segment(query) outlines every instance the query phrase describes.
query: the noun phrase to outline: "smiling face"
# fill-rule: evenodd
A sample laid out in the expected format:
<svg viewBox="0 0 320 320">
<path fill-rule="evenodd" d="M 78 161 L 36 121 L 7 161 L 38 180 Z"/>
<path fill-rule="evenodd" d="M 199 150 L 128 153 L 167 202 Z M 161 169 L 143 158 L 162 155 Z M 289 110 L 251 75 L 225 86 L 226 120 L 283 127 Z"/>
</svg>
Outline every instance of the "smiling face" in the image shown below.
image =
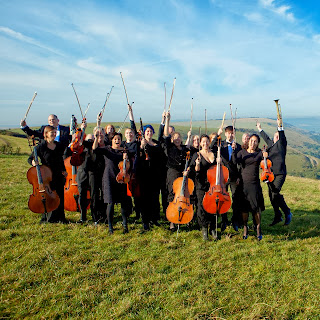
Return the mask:
<svg viewBox="0 0 320 320">
<path fill-rule="evenodd" d="M 125 134 L 126 142 L 129 143 L 134 141 L 135 139 L 134 133 L 132 129 L 126 129 Z"/>
<path fill-rule="evenodd" d="M 198 135 L 197 135 L 193 137 L 193 139 L 192 143 L 193 147 L 199 149 L 200 139 Z"/>
<path fill-rule="evenodd" d="M 113 126 L 111 125 L 107 125 L 106 130 L 106 132 L 107 134 L 115 132 L 115 130 Z"/>
<path fill-rule="evenodd" d="M 45 133 L 45 140 L 48 142 L 53 142 L 56 137 L 56 132 L 58 131 L 54 130 L 51 130 Z"/>
<path fill-rule="evenodd" d="M 51 114 L 50 116 L 49 114 L 48 120 L 48 124 L 56 128 L 57 128 L 58 124 L 59 124 L 59 120 L 56 116 L 56 115 Z"/>
<path fill-rule="evenodd" d="M 208 138 L 206 137 L 202 137 L 201 142 L 200 140 L 200 145 L 203 151 L 204 150 L 208 150 L 209 148 L 210 142 Z"/>
<path fill-rule="evenodd" d="M 144 135 L 145 137 L 145 139 L 150 140 L 152 139 L 153 133 L 152 129 L 151 128 L 147 128 L 145 131 Z"/>
<path fill-rule="evenodd" d="M 225 131 L 225 135 L 226 139 L 228 142 L 232 142 L 234 139 L 233 135 L 233 131 Z"/>
<path fill-rule="evenodd" d="M 112 148 L 115 149 L 116 149 L 120 148 L 121 140 L 121 136 L 117 134 L 113 137 L 112 142 Z"/>
<path fill-rule="evenodd" d="M 177 147 L 181 145 L 182 142 L 181 137 L 179 133 L 174 133 L 171 139 L 172 143 L 176 146 L 177 146 Z"/>
<path fill-rule="evenodd" d="M 249 134 L 248 133 L 244 133 L 242 136 L 242 143 L 244 144 L 248 143 L 249 138 Z"/>
<path fill-rule="evenodd" d="M 248 150 L 253 151 L 255 151 L 257 148 L 259 144 L 258 139 L 256 136 L 252 136 L 249 140 L 248 145 Z"/>
</svg>

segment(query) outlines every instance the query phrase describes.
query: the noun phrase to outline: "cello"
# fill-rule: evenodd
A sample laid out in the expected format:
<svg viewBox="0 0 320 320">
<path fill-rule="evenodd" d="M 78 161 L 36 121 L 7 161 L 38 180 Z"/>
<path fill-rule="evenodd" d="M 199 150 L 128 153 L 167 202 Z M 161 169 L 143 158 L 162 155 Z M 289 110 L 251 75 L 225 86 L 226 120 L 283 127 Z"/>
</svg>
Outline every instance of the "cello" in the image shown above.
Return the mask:
<svg viewBox="0 0 320 320">
<path fill-rule="evenodd" d="M 260 166 L 262 170 L 261 174 L 260 179 L 262 182 L 273 182 L 274 178 L 274 175 L 272 171 L 271 172 L 272 163 L 270 159 L 267 159 L 267 157 L 263 157 L 264 159 L 260 162 Z M 264 145 L 263 149 L 263 153 L 267 152 L 266 151 L 266 147 Z"/>
<path fill-rule="evenodd" d="M 191 179 L 187 177 L 187 172 L 181 177 L 175 179 L 173 183 L 173 191 L 175 195 L 173 201 L 169 203 L 166 212 L 166 216 L 169 221 L 175 224 L 186 224 L 190 222 L 193 218 L 194 212 L 193 206 L 190 202 L 190 196 L 194 189 L 194 183 Z M 184 172 L 186 172 L 189 164 L 190 158 L 190 151 L 187 151 L 186 162 Z"/>
<path fill-rule="evenodd" d="M 226 183 L 229 177 L 229 172 L 227 168 L 221 164 L 221 156 L 220 152 L 221 148 L 221 137 L 218 137 L 218 145 L 217 160 L 217 164 L 209 168 L 207 172 L 207 178 L 210 185 L 209 190 L 205 194 L 203 201 L 203 207 L 205 211 L 211 214 L 224 214 L 230 209 L 231 205 L 231 199 L 229 194 L 226 189 Z"/>
<path fill-rule="evenodd" d="M 64 209 L 68 211 L 75 212 L 80 212 L 79 201 L 79 196 L 78 185 L 76 181 L 77 171 L 77 167 L 71 164 L 71 156 L 64 160 L 64 163 L 67 173 L 66 181 L 64 189 Z M 76 130 L 77 125 L 76 118 L 72 115 L 71 123 L 70 128 L 71 126 L 71 133 L 73 137 Z M 87 194 L 88 202 L 88 209 L 90 204 L 90 195 L 89 190 Z"/>
<path fill-rule="evenodd" d="M 47 213 L 57 209 L 60 203 L 60 199 L 56 191 L 52 191 L 50 187 L 50 181 L 52 181 L 52 172 L 50 168 L 44 165 L 39 165 L 38 161 L 38 157 L 36 147 L 34 147 L 33 150 L 34 156 L 34 160 L 37 164 L 29 169 L 27 172 L 27 178 L 29 183 L 33 185 L 33 194 L 30 195 L 28 203 L 28 206 L 31 211 L 37 213 L 42 213 L 47 214 Z"/>
</svg>

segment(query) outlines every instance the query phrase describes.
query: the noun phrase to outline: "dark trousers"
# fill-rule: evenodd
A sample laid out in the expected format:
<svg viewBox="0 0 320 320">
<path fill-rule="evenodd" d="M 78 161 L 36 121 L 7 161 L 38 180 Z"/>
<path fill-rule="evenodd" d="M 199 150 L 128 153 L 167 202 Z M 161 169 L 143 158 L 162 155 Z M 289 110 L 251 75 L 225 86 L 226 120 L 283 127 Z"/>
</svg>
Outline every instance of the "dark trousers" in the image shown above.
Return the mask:
<svg viewBox="0 0 320 320">
<path fill-rule="evenodd" d="M 91 202 L 90 204 L 92 219 L 95 223 L 104 217 L 105 217 L 103 200 L 102 191 L 102 181 L 101 177 L 93 172 L 89 171 L 86 175 L 82 181 L 78 181 L 79 201 L 80 210 L 81 214 L 81 220 L 86 221 L 87 219 L 86 213 L 87 213 L 88 201 L 88 197 L 87 195 L 89 189 L 90 193 Z"/>
<path fill-rule="evenodd" d="M 285 181 L 286 177 L 286 175 L 275 175 L 274 181 L 270 183 L 268 183 L 269 194 L 270 200 L 274 210 L 275 216 L 274 218 L 277 219 L 281 218 L 282 212 L 281 214 L 280 208 L 286 216 L 290 213 L 290 209 L 287 205 L 282 194 L 280 194 L 281 189 Z"/>
<path fill-rule="evenodd" d="M 121 203 L 121 213 L 123 221 L 123 226 L 126 227 L 127 227 L 127 219 L 131 213 L 132 206 L 131 199 L 130 197 L 126 197 Z M 107 205 L 106 212 L 109 229 L 112 230 L 113 228 L 114 207 L 114 203 L 108 203 Z"/>
<path fill-rule="evenodd" d="M 198 223 L 201 228 L 210 226 L 210 229 L 215 229 L 216 215 L 214 214 L 210 214 L 204 210 L 203 206 L 202 204 L 205 193 L 205 191 L 201 190 L 197 190 L 197 198 L 198 202 L 197 207 L 197 215 Z"/>
<path fill-rule="evenodd" d="M 234 180 L 227 185 L 231 188 L 230 189 L 232 194 L 232 209 L 233 213 L 232 218 L 232 222 L 238 224 L 236 225 L 241 225 L 243 224 L 242 219 L 242 212 L 241 207 L 242 209 L 241 202 L 242 204 L 244 198 L 243 187 L 242 183 L 237 184 Z"/>
<path fill-rule="evenodd" d="M 53 180 L 52 181 L 50 185 L 51 185 L 51 189 L 56 191 L 60 199 L 60 203 L 57 209 L 47 213 L 47 216 L 46 214 L 42 214 L 41 222 L 53 222 L 51 223 L 60 222 L 65 222 L 66 220 L 64 210 L 64 192 L 65 178 L 64 178 L 61 173 L 61 178 Z"/>
<path fill-rule="evenodd" d="M 142 220 L 144 224 L 149 224 L 150 221 L 157 222 L 160 218 L 160 213 L 159 198 L 160 186 L 157 184 L 149 184 L 143 185 L 142 183 L 141 187 L 141 191 L 142 191 L 141 195 L 143 200 L 141 202 L 141 210 Z"/>
</svg>

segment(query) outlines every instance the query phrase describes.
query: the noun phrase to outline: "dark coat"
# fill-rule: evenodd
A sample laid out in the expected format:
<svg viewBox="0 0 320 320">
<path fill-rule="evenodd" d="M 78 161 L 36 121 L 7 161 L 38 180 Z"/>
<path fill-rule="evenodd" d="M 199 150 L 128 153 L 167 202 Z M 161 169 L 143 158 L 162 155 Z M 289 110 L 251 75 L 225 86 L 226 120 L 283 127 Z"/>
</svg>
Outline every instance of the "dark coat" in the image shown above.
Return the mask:
<svg viewBox="0 0 320 320">
<path fill-rule="evenodd" d="M 59 125 L 60 133 L 59 142 L 66 148 L 71 140 L 70 131 L 69 127 Z M 44 138 L 44 137 L 43 133 L 46 126 L 47 125 L 43 125 L 40 129 L 36 130 L 32 130 L 29 126 L 27 126 L 21 129 L 27 134 L 27 135 L 36 137 L 41 139 L 42 141 Z"/>
<path fill-rule="evenodd" d="M 272 162 L 272 170 L 275 176 L 276 175 L 286 175 L 287 173 L 285 161 L 286 154 L 287 148 L 287 141 L 283 130 L 279 130 L 279 139 L 275 144 L 264 131 L 261 131 L 260 134 L 264 140 L 267 144 L 267 147 L 268 157 Z"/>
</svg>

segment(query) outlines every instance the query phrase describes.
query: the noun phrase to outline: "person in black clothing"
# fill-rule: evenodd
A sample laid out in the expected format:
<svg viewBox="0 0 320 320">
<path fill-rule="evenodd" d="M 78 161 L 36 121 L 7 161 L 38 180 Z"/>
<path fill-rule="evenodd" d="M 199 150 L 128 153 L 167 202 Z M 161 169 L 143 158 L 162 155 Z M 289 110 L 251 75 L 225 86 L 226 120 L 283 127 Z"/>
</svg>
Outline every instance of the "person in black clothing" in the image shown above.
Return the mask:
<svg viewBox="0 0 320 320">
<path fill-rule="evenodd" d="M 247 145 L 239 151 L 236 148 L 235 143 L 233 143 L 234 152 L 232 154 L 232 161 L 236 164 L 241 164 L 241 172 L 243 184 L 243 190 L 245 198 L 242 207 L 243 212 L 242 215 L 244 226 L 243 239 L 247 239 L 248 235 L 248 214 L 250 210 L 253 214 L 256 225 L 258 241 L 262 239 L 261 226 L 261 212 L 265 210 L 264 204 L 264 200 L 260 183 L 259 170 L 260 163 L 263 158 L 262 151 L 258 148 L 260 140 L 259 136 L 253 133 L 250 137 Z M 267 152 L 263 155 L 267 156 Z"/>
<path fill-rule="evenodd" d="M 168 198 L 167 182 L 166 184 L 167 170 L 166 164 L 167 162 L 166 156 L 167 155 L 163 154 L 163 161 L 161 162 L 161 166 L 160 171 L 161 169 L 160 181 L 161 201 L 162 206 L 163 210 L 163 213 L 166 214 L 167 204 L 168 206 L 168 201 L 167 196 Z M 162 117 L 162 119 L 159 127 L 158 136 L 158 141 L 162 144 L 164 140 L 164 130 L 166 119 L 166 112 L 163 112 Z M 173 126 L 169 126 L 169 134 L 172 134 L 175 130 Z"/>
<path fill-rule="evenodd" d="M 140 188 L 142 201 L 141 208 L 143 227 L 145 231 L 150 230 L 150 222 L 153 222 L 154 225 L 159 226 L 158 220 L 160 219 L 160 210 L 159 199 L 161 175 L 164 172 L 161 170 L 163 159 L 163 151 L 160 144 L 157 140 L 152 139 L 154 132 L 154 128 L 150 125 L 143 126 L 144 134 L 141 144 L 140 175 L 141 183 Z"/>
<path fill-rule="evenodd" d="M 227 189 L 231 188 L 232 198 L 232 208 L 233 214 L 231 220 L 234 230 L 238 232 L 238 226 L 242 224 L 242 214 L 241 205 L 243 197 L 241 176 L 238 167 L 233 163 L 232 158 L 232 154 L 241 150 L 241 146 L 237 143 L 234 144 L 234 149 L 232 146 L 234 139 L 234 131 L 233 126 L 227 126 L 225 129 L 225 134 L 226 140 L 221 143 L 221 155 L 224 166 L 226 166 L 229 171 L 229 177 L 227 185 Z M 227 217 L 227 213 L 222 215 L 222 222 L 221 231 L 224 231 L 229 223 Z M 213 138 L 211 144 L 211 148 L 214 150 L 218 149 L 216 148 L 217 137 L 221 135 L 222 131 L 221 127 L 218 131 L 217 136 Z"/>
<path fill-rule="evenodd" d="M 173 201 L 174 197 L 173 188 L 173 184 L 176 179 L 183 176 L 183 172 L 185 167 L 186 159 L 187 152 L 190 151 L 190 146 L 182 145 L 182 140 L 181 135 L 177 132 L 175 132 L 170 136 L 169 131 L 170 113 L 167 111 L 166 118 L 166 122 L 164 130 L 164 138 L 162 144 L 163 149 L 167 159 L 166 168 L 167 166 L 166 187 L 167 192 L 168 196 L 167 199 L 168 203 Z M 173 223 L 170 223 L 170 229 L 172 232 L 175 228 Z M 191 132 L 188 133 L 189 138 L 188 141 L 190 141 Z"/>
<path fill-rule="evenodd" d="M 140 152 L 140 143 L 136 139 L 136 133 L 134 121 L 132 120 L 133 126 L 131 123 L 131 128 L 126 128 L 125 133 L 126 141 L 122 141 L 121 146 L 127 150 L 130 161 L 131 167 L 130 172 L 131 170 L 131 177 L 129 182 L 128 187 L 132 195 L 134 202 L 134 208 L 136 215 L 136 220 L 140 219 L 141 213 L 141 207 L 140 184 L 139 172 Z"/>
<path fill-rule="evenodd" d="M 132 206 L 130 197 L 127 196 L 127 185 L 123 183 L 119 183 L 116 181 L 116 177 L 120 170 L 119 169 L 118 164 L 125 159 L 128 160 L 128 155 L 123 150 L 121 143 L 122 137 L 121 133 L 114 133 L 111 140 L 112 146 L 98 147 L 98 132 L 96 132 L 93 147 L 93 151 L 98 155 L 104 155 L 105 161 L 105 167 L 102 181 L 104 202 L 106 205 L 106 211 L 109 229 L 109 234 L 113 234 L 113 224 L 114 206 L 117 202 L 121 204 L 121 211 L 123 222 L 124 233 L 128 233 L 127 217 L 131 214 L 131 210 Z"/>
<path fill-rule="evenodd" d="M 69 127 L 59 125 L 59 120 L 57 116 L 53 114 L 50 114 L 48 118 L 48 124 L 56 129 L 57 134 L 56 135 L 55 141 L 59 142 L 66 148 L 71 140 L 70 131 Z M 44 130 L 46 126 L 44 125 L 38 130 L 33 130 L 27 126 L 26 122 L 25 120 L 21 120 L 20 124 L 21 128 L 27 135 L 36 137 L 42 139 L 44 139 Z"/>
<path fill-rule="evenodd" d="M 197 216 L 198 222 L 201 228 L 203 238 L 206 242 L 208 239 L 208 226 L 210 227 L 209 230 L 215 240 L 217 238 L 215 220 L 215 215 L 209 213 L 204 210 L 202 202 L 205 194 L 209 189 L 209 183 L 207 179 L 207 170 L 215 164 L 216 159 L 214 154 L 210 148 L 210 139 L 208 135 L 202 134 L 200 140 L 200 144 L 201 150 L 193 155 L 190 166 L 191 170 L 195 173 L 195 180 L 197 199 Z"/>
<path fill-rule="evenodd" d="M 269 137 L 261 128 L 261 124 L 257 121 L 257 127 L 262 137 L 267 144 L 267 151 L 272 164 L 271 170 L 272 169 L 274 176 L 274 181 L 268 183 L 269 194 L 270 200 L 274 210 L 274 218 L 270 226 L 272 226 L 282 221 L 283 221 L 282 216 L 280 209 L 282 210 L 285 216 L 285 225 L 289 225 L 292 219 L 292 214 L 289 207 L 288 207 L 282 194 L 280 194 L 281 189 L 285 181 L 287 172 L 285 162 L 287 146 L 287 142 L 283 128 L 280 121 L 278 119 L 278 131 L 274 135 L 273 142 Z"/>
<path fill-rule="evenodd" d="M 105 131 L 105 143 L 106 145 L 110 145 L 112 144 L 112 140 L 111 142 L 114 133 L 116 132 L 115 127 L 111 124 L 107 124 L 104 129 Z"/>
<path fill-rule="evenodd" d="M 56 191 L 60 199 L 60 203 L 58 208 L 53 211 L 48 213 L 47 216 L 43 213 L 40 223 L 49 222 L 53 223 L 57 222 L 68 223 L 65 217 L 64 208 L 64 185 L 66 180 L 65 178 L 67 174 L 63 161 L 64 147 L 61 143 L 55 141 L 56 135 L 56 129 L 52 126 L 46 126 L 43 131 L 44 140 L 41 141 L 39 145 L 36 146 L 38 157 L 40 158 L 42 165 L 45 165 L 51 169 L 52 173 L 52 180 L 50 184 L 51 189 Z M 33 166 L 37 165 L 33 158 L 33 152 L 28 159 L 28 163 Z"/>
</svg>

